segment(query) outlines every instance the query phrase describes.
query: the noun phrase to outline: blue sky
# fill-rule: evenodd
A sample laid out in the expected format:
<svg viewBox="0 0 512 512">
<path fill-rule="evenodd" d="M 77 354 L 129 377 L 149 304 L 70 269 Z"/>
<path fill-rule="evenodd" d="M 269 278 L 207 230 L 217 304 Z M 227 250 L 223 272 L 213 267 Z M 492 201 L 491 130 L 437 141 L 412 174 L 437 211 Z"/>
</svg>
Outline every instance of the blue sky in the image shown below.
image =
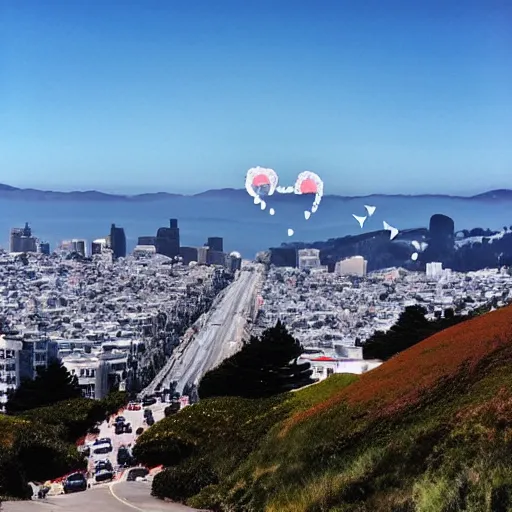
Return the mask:
<svg viewBox="0 0 512 512">
<path fill-rule="evenodd" d="M 512 188 L 512 30 L 512 10 L 505 2 L 437 1 L 385 1 L 189 0 L 135 1 L 4 0 L 0 2 L 0 182 L 25 187 L 42 187 L 62 190 L 92 188 L 120 192 L 157 191 L 193 192 L 211 188 L 243 187 L 246 169 L 258 165 L 275 168 L 284 184 L 291 183 L 301 170 L 314 170 L 324 179 L 326 193 L 346 194 L 443 192 L 469 194 L 499 187 Z"/>
</svg>

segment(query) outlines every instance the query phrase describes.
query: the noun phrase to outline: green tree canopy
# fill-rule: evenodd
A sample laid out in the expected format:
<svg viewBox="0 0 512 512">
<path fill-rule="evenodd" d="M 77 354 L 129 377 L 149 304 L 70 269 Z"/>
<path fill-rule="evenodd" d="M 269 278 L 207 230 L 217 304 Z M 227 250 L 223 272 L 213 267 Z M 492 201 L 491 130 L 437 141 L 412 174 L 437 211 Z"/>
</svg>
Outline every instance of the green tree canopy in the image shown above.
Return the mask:
<svg viewBox="0 0 512 512">
<path fill-rule="evenodd" d="M 237 353 L 223 362 L 216 368 L 206 373 L 200 382 L 198 393 L 200 398 L 206 398 L 218 396 L 236 396 L 248 398 L 256 398 L 267 397 L 298 388 L 313 382 L 309 363 L 297 364 L 297 358 L 304 352 L 301 344 L 289 333 L 284 325 L 278 321 L 276 326 L 268 329 L 259 337 L 252 336 L 249 342 Z"/>
<path fill-rule="evenodd" d="M 445 309 L 445 317 L 429 321 L 425 316 L 428 310 L 418 305 L 406 307 L 401 314 L 396 324 L 391 327 L 388 332 L 376 331 L 363 345 L 363 357 L 366 359 L 377 359 L 386 360 L 398 353 L 416 344 L 439 331 L 446 329 L 469 318 L 465 316 L 455 315 L 452 309 Z"/>
<path fill-rule="evenodd" d="M 6 410 L 8 414 L 15 414 L 28 410 L 49 405 L 66 400 L 81 397 L 81 391 L 79 386 L 77 377 L 71 375 L 60 361 L 55 361 L 48 364 L 48 366 L 40 370 L 34 380 L 23 380 L 20 385 L 11 395 L 6 405 Z"/>
</svg>

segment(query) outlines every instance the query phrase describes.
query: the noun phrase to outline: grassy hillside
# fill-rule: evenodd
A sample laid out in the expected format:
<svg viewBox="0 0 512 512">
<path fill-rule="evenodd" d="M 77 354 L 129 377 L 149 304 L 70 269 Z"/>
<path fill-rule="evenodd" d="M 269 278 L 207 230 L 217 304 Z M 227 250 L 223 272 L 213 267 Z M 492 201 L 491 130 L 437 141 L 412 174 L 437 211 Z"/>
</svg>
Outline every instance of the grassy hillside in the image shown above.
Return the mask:
<svg viewBox="0 0 512 512">
<path fill-rule="evenodd" d="M 157 494 L 173 495 L 172 487 L 187 467 L 197 480 L 197 486 L 184 494 L 189 504 L 214 510 L 233 511 L 301 512 L 340 511 L 450 512 L 455 511 L 496 512 L 512 510 L 512 307 L 507 307 L 443 331 L 391 359 L 375 370 L 350 383 L 341 376 L 276 399 L 271 408 L 260 401 L 244 403 L 243 414 L 235 414 L 222 428 L 223 438 L 209 428 L 208 408 L 215 415 L 216 401 L 208 400 L 190 408 L 186 415 L 182 413 L 160 427 L 159 435 L 174 436 L 173 429 L 188 440 L 188 451 L 177 458 L 179 464 L 155 480 L 154 489 Z M 219 471 L 214 461 L 224 456 L 222 450 L 241 453 L 240 457 L 233 456 L 229 467 Z M 248 421 L 254 424 L 258 435 L 236 438 L 243 424 L 248 432 Z M 150 429 L 143 441 L 149 446 L 155 433 Z M 208 477 L 201 481 L 202 467 L 208 468 Z M 242 401 L 231 399 L 233 409 Z M 201 430 L 201 439 L 196 435 L 195 428 Z"/>
</svg>

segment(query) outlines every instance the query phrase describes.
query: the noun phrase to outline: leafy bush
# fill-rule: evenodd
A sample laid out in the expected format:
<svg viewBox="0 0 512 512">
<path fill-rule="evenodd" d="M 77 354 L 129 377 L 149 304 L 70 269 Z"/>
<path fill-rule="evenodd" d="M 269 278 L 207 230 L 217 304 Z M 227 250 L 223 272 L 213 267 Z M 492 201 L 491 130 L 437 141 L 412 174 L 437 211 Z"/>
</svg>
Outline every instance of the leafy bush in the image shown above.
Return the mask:
<svg viewBox="0 0 512 512">
<path fill-rule="evenodd" d="M 61 429 L 60 435 L 63 435 L 68 442 L 73 443 L 90 428 L 105 419 L 106 412 L 103 404 L 99 401 L 82 398 L 72 400 L 58 403 L 45 407 L 30 410 L 23 414 L 23 417 L 28 419 L 37 424 L 51 425 Z"/>
<path fill-rule="evenodd" d="M 169 498 L 175 501 L 185 501 L 198 493 L 205 487 L 218 483 L 218 478 L 216 474 L 209 465 L 208 459 L 203 458 L 189 460 L 185 463 L 176 467 L 169 468 L 155 475 L 152 487 L 152 494 L 157 497 L 162 498 Z"/>
</svg>

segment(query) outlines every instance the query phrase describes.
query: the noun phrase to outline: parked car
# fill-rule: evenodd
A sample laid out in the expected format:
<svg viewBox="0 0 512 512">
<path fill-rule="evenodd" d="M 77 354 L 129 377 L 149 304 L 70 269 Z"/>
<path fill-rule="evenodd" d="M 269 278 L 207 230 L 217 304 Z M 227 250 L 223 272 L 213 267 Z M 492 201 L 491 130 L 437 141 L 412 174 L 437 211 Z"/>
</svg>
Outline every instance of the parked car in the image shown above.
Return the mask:
<svg viewBox="0 0 512 512">
<path fill-rule="evenodd" d="M 145 397 L 142 402 L 142 406 L 145 407 L 152 405 L 157 403 L 157 399 L 154 397 Z"/>
<path fill-rule="evenodd" d="M 125 446 L 120 446 L 118 451 L 117 458 L 117 464 L 121 466 L 129 466 L 133 465 L 134 458 L 133 457 L 131 452 L 129 448 Z"/>
<path fill-rule="evenodd" d="M 99 438 L 95 440 L 94 445 L 98 445 L 108 443 L 106 444 L 112 445 L 112 441 L 110 438 L 106 437 L 104 438 Z"/>
<path fill-rule="evenodd" d="M 124 423 L 126 420 L 124 416 L 117 416 L 114 421 L 114 423 L 120 423 L 118 422 Z"/>
<path fill-rule="evenodd" d="M 153 411 L 152 413 L 151 409 L 145 409 L 143 415 L 144 413 L 144 418 L 148 418 L 146 417 L 151 416 L 153 415 Z"/>
<path fill-rule="evenodd" d="M 141 410 L 141 406 L 139 403 L 131 402 L 130 402 L 127 407 L 127 410 L 132 411 L 136 411 Z"/>
<path fill-rule="evenodd" d="M 65 494 L 66 493 L 84 491 L 87 489 L 87 481 L 83 473 L 75 473 L 68 476 L 65 480 L 63 484 L 63 489 Z"/>
<path fill-rule="evenodd" d="M 148 426 L 152 426 L 155 422 L 154 418 L 152 417 L 154 416 L 150 416 L 148 417 L 147 417 L 145 421 Z"/>
<path fill-rule="evenodd" d="M 113 470 L 106 469 L 96 470 L 95 478 L 96 482 L 100 482 L 105 481 L 112 480 L 114 476 L 114 474 Z"/>
<path fill-rule="evenodd" d="M 127 481 L 134 481 L 138 478 L 145 478 L 149 474 L 149 470 L 147 468 L 143 467 L 137 467 L 129 470 L 127 476 Z"/>
<path fill-rule="evenodd" d="M 103 459 L 95 462 L 95 472 L 101 471 L 102 470 L 106 470 L 113 471 L 113 467 L 111 462 L 107 459 Z"/>
<path fill-rule="evenodd" d="M 110 438 L 100 438 L 95 441 L 93 445 L 93 453 L 96 454 L 105 454 L 113 451 L 112 443 Z"/>
<path fill-rule="evenodd" d="M 124 433 L 125 431 L 125 427 L 124 423 L 120 422 L 119 422 L 115 424 L 115 433 L 116 435 L 120 435 Z"/>
<path fill-rule="evenodd" d="M 130 423 L 126 423 L 125 425 L 124 423 L 124 433 L 132 433 L 132 427 Z"/>
</svg>

